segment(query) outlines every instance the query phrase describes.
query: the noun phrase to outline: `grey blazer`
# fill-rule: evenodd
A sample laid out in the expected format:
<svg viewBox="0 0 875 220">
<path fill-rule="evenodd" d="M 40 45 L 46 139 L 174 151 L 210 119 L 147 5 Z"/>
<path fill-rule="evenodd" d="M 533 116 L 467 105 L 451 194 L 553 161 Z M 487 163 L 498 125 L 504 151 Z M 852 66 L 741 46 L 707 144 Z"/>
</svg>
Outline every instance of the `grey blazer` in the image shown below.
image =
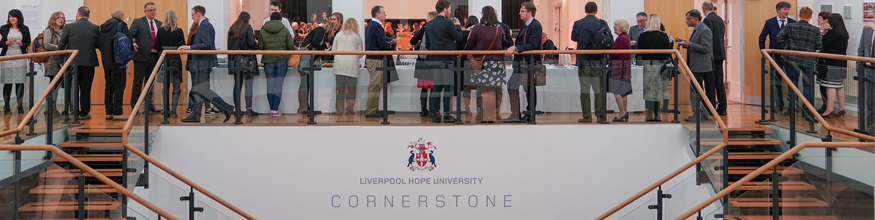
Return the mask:
<svg viewBox="0 0 875 220">
<path fill-rule="evenodd" d="M 857 56 L 864 57 L 871 57 L 872 53 L 873 34 L 873 30 L 869 28 L 864 28 L 860 43 L 857 52 Z M 864 63 L 862 62 L 856 62 L 861 65 Z"/>
<path fill-rule="evenodd" d="M 67 25 L 59 43 L 59 50 L 78 50 L 79 54 L 75 58 L 73 64 L 78 66 L 93 67 L 99 66 L 99 63 L 96 52 L 99 32 L 99 27 L 93 23 L 89 22 L 87 18 L 83 18 L 75 22 Z"/>
<path fill-rule="evenodd" d="M 639 37 L 640 28 L 636 25 L 634 25 L 629 29 L 628 34 L 629 36 L 631 41 L 633 41 L 637 42 Z M 637 43 L 636 44 L 631 46 L 631 49 L 637 49 Z M 637 55 L 635 56 L 639 56 L 641 55 Z"/>
<path fill-rule="evenodd" d="M 138 51 L 134 51 L 133 61 L 138 62 L 147 62 L 149 58 L 151 51 L 152 40 L 150 32 L 151 32 L 147 18 L 145 16 L 136 19 L 135 18 L 130 27 L 130 32 L 132 36 L 134 41 L 138 46 Z M 155 28 L 156 36 L 157 38 L 157 31 L 163 23 L 155 18 L 154 22 L 156 26 Z"/>
<path fill-rule="evenodd" d="M 711 30 L 705 25 L 701 24 L 698 30 L 695 30 L 690 38 L 690 45 L 688 49 L 688 55 L 687 62 L 689 65 L 692 72 L 697 73 L 713 72 L 713 51 L 712 45 L 713 35 Z"/>
</svg>

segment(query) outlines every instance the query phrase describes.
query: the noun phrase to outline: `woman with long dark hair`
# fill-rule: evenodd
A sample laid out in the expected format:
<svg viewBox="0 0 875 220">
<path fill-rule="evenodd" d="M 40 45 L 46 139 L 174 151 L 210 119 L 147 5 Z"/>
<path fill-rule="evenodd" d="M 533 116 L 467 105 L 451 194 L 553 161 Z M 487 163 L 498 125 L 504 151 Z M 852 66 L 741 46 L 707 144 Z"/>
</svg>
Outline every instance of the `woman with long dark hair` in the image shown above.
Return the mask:
<svg viewBox="0 0 875 220">
<path fill-rule="evenodd" d="M 185 35 L 182 29 L 178 27 L 178 19 L 174 10 L 167 10 L 164 14 L 164 22 L 161 27 L 157 29 L 155 44 L 155 48 L 159 54 L 163 52 L 164 48 L 168 48 L 172 50 L 186 44 Z M 164 77 L 158 78 L 159 82 L 168 83 L 172 86 L 172 92 L 171 103 L 169 113 L 168 111 L 170 117 L 178 117 L 176 110 L 181 92 L 180 87 L 182 80 L 182 62 L 180 54 L 167 54 L 165 57 L 165 74 L 169 74 L 169 83 Z"/>
<path fill-rule="evenodd" d="M 253 86 L 254 77 L 258 75 L 256 55 L 229 55 L 229 74 L 234 75 L 240 73 L 241 79 L 235 79 L 234 88 L 243 88 L 245 96 L 246 114 L 253 116 L 259 115 L 252 110 Z M 229 30 L 228 37 L 228 50 L 257 50 L 258 46 L 256 43 L 253 29 L 249 24 L 250 14 L 244 11 L 239 14 L 238 19 L 234 22 Z M 236 107 L 240 105 L 240 96 L 239 92 L 234 92 L 234 102 Z M 242 82 L 237 80 L 243 80 L 242 85 L 238 85 Z"/>
<path fill-rule="evenodd" d="M 471 58 L 480 58 L 479 61 L 482 61 L 481 70 L 472 74 L 465 82 L 466 85 L 479 87 L 481 89 L 483 106 L 478 115 L 482 115 L 480 123 L 495 123 L 498 119 L 496 112 L 496 95 L 499 91 L 506 83 L 504 79 L 505 73 L 504 57 L 500 55 L 478 55 Z M 470 32 L 467 41 L 466 49 L 473 50 L 503 50 L 502 43 L 504 32 L 501 26 L 494 9 L 490 6 L 486 6 L 482 8 L 482 24 L 470 26 Z M 477 21 L 476 18 L 469 18 L 467 22 Z"/>
<path fill-rule="evenodd" d="M 826 107 L 825 111 L 820 114 L 824 117 L 840 117 L 845 114 L 844 107 L 845 98 L 843 81 L 846 74 L 847 66 L 847 61 L 839 59 L 822 59 L 822 65 L 826 66 L 820 70 L 826 70 L 825 74 L 820 74 L 826 77 L 819 77 L 817 83 L 826 88 L 826 98 L 825 103 Z M 843 21 L 844 19 L 839 13 L 833 13 L 828 16 L 825 24 L 826 32 L 823 36 L 823 46 L 821 53 L 845 55 L 848 46 L 849 34 Z M 838 110 L 834 109 L 834 103 L 838 97 Z"/>
<path fill-rule="evenodd" d="M 26 54 L 29 46 L 31 42 L 31 38 L 28 27 L 24 25 L 24 19 L 21 11 L 17 9 L 13 9 L 9 11 L 7 24 L 0 26 L 0 49 L 2 49 L 0 56 Z M 24 94 L 24 84 L 27 79 L 27 59 L 19 59 L 15 60 L 4 61 L 0 62 L 0 67 L 2 67 L 2 74 L 0 74 L 0 83 L 3 83 L 4 113 L 10 113 L 10 101 L 13 83 L 15 85 L 17 98 L 21 100 Z M 18 107 L 18 114 L 24 113 L 24 104 L 19 102 Z"/>
</svg>

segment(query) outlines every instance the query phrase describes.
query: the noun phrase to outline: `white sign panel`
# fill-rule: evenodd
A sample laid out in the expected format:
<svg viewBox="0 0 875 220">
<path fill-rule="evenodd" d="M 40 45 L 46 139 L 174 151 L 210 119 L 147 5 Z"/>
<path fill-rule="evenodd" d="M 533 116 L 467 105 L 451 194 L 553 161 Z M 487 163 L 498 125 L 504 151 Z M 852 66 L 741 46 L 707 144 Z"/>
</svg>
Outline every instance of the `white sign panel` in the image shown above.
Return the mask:
<svg viewBox="0 0 875 220">
<path fill-rule="evenodd" d="M 294 127 L 217 127 L 165 126 L 160 128 L 153 152 L 154 157 L 204 187 L 260 219 L 571 219 L 592 219 L 690 160 L 687 131 L 677 124 L 660 125 L 558 126 L 371 126 L 349 127 L 338 126 Z M 228 216 L 240 217 L 229 212 Z"/>
</svg>

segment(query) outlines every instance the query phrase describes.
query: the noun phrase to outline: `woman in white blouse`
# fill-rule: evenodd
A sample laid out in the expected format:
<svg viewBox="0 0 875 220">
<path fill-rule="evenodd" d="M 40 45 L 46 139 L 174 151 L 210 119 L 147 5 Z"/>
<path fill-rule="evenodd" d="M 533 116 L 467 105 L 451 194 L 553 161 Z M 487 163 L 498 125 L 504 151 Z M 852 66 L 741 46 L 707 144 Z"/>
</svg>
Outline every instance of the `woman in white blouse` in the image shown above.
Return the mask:
<svg viewBox="0 0 875 220">
<path fill-rule="evenodd" d="M 357 87 L 356 87 L 359 70 L 359 61 L 362 55 L 336 55 L 334 62 L 334 69 L 336 77 L 336 111 L 337 115 L 355 115 L 354 110 Z M 363 41 L 358 32 L 359 26 L 356 19 L 352 18 L 348 18 L 344 23 L 340 32 L 335 36 L 333 44 L 332 51 L 363 51 Z"/>
</svg>

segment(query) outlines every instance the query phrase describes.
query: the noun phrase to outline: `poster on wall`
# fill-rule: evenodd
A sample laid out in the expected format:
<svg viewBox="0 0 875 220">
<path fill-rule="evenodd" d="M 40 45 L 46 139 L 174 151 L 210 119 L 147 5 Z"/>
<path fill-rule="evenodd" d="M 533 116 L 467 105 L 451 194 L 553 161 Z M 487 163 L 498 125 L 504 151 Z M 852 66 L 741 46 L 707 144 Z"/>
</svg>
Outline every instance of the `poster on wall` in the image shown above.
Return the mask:
<svg viewBox="0 0 875 220">
<path fill-rule="evenodd" d="M 863 17 L 864 21 L 875 21 L 875 2 L 871 1 L 866 1 L 868 2 L 863 2 Z"/>
<path fill-rule="evenodd" d="M 831 4 L 822 4 L 821 7 L 821 11 L 824 12 L 833 12 L 832 7 L 834 6 Z"/>
</svg>

